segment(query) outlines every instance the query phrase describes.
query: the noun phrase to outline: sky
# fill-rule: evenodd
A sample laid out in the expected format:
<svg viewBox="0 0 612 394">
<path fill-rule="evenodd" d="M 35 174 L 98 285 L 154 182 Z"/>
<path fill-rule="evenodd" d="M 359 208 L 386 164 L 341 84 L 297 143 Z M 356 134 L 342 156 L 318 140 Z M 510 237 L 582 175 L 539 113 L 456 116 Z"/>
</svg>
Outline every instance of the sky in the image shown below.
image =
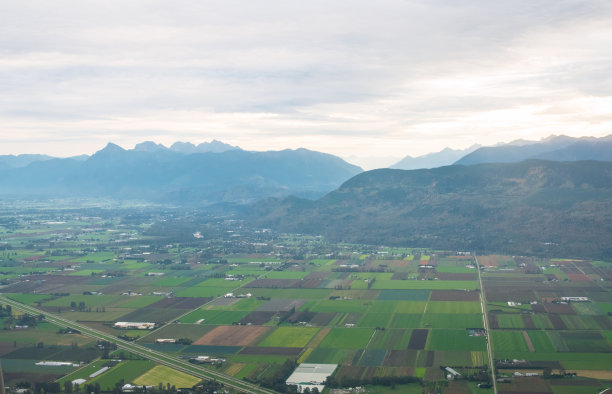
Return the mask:
<svg viewBox="0 0 612 394">
<path fill-rule="evenodd" d="M 520 139 L 538 140 L 550 135 L 601 136 L 612 134 L 612 2 L 608 0 L 416 0 L 344 1 L 206 0 L 140 1 L 111 0 L 39 1 L 7 0 L 0 2 L 0 154 L 43 153 L 61 157 L 94 153 L 111 141 L 128 149 L 147 139 L 170 146 L 175 141 L 198 143 L 215 139 L 250 150 L 276 150 L 302 147 L 338 155 L 365 168 L 392 163 L 407 155 L 416 156 L 448 147 L 459 149 L 475 144 L 488 145 Z"/>
</svg>

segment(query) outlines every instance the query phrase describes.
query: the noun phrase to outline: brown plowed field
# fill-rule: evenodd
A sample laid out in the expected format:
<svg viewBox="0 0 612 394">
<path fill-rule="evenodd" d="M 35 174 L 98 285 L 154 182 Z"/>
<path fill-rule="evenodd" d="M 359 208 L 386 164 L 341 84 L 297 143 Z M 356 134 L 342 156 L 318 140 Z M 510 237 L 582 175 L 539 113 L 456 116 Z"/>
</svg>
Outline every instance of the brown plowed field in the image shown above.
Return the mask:
<svg viewBox="0 0 612 394">
<path fill-rule="evenodd" d="M 602 316 L 593 316 L 594 320 L 605 330 L 612 330 L 612 321 L 606 316 L 600 315 Z"/>
<path fill-rule="evenodd" d="M 330 274 L 329 272 L 319 271 L 309 273 L 306 277 L 305 275 L 304 280 L 309 280 L 314 279 L 321 280 L 325 280 Z"/>
<path fill-rule="evenodd" d="M 272 355 L 291 356 L 295 356 L 299 355 L 303 348 L 287 347 L 247 347 L 242 350 L 239 354 L 250 355 Z"/>
<path fill-rule="evenodd" d="M 498 257 L 496 256 L 477 256 L 478 262 L 481 265 L 487 267 L 497 267 L 498 263 Z"/>
<path fill-rule="evenodd" d="M 570 304 L 555 304 L 551 303 L 549 304 L 545 304 L 545 307 L 548 313 L 553 314 L 571 314 L 575 316 L 576 312 Z"/>
<path fill-rule="evenodd" d="M 488 314 L 489 323 L 490 329 L 495 329 L 499 328 L 499 324 L 497 315 L 495 314 Z"/>
<path fill-rule="evenodd" d="M 154 308 L 163 308 L 186 309 L 194 309 L 208 302 L 213 298 L 209 297 L 205 298 L 191 297 L 174 297 L 172 298 L 165 298 L 150 305 L 147 307 Z"/>
<path fill-rule="evenodd" d="M 552 315 L 548 315 L 548 317 L 552 324 L 555 330 L 565 330 L 568 328 L 567 327 L 559 315 L 554 315 L 550 314 Z"/>
<path fill-rule="evenodd" d="M 426 364 L 425 366 L 429 368 L 429 367 L 433 367 L 434 362 L 435 358 L 435 352 L 433 351 L 427 351 Z"/>
<path fill-rule="evenodd" d="M 419 350 L 424 350 L 427 339 L 429 330 L 425 329 L 414 329 L 411 335 L 410 340 L 408 345 L 408 349 Z"/>
<path fill-rule="evenodd" d="M 435 275 L 437 276 L 439 280 L 476 280 L 478 279 L 477 274 L 473 273 L 449 273 L 439 272 Z"/>
<path fill-rule="evenodd" d="M 268 331 L 269 327 L 253 326 L 219 326 L 203 336 L 201 338 L 194 342 L 194 345 L 204 345 L 227 346 L 244 346 L 248 345 L 263 334 Z"/>
<path fill-rule="evenodd" d="M 408 365 L 414 365 L 417 355 L 417 350 L 390 350 L 387 354 L 386 358 L 383 364 L 385 366 L 398 367 L 402 367 Z"/>
<path fill-rule="evenodd" d="M 318 326 L 327 326 L 333 319 L 337 314 L 338 313 L 332 312 L 320 312 L 319 314 L 318 312 L 310 322 L 312 324 Z"/>
<path fill-rule="evenodd" d="M 295 288 L 299 288 L 310 289 L 319 288 L 319 287 L 323 281 L 324 280 L 318 279 L 302 279 L 304 280 L 299 280 L 295 281 L 293 285 L 290 287 Z"/>
<path fill-rule="evenodd" d="M 524 314 L 520 317 L 522 317 L 523 323 L 526 329 L 537 329 L 537 328 L 534 321 L 533 320 L 532 316 L 527 314 Z"/>
<path fill-rule="evenodd" d="M 261 325 L 269 321 L 275 314 L 275 312 L 263 311 L 265 312 L 257 311 L 253 311 L 246 316 L 240 320 L 240 323 L 245 324 Z"/>
</svg>

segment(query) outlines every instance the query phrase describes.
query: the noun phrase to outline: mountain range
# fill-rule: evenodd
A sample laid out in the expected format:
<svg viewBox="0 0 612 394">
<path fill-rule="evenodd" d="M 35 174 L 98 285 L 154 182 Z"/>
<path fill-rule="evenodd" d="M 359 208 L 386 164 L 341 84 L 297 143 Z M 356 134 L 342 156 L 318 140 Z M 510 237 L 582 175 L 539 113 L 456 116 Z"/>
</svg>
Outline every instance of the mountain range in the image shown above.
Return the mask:
<svg viewBox="0 0 612 394">
<path fill-rule="evenodd" d="M 410 170 L 415 169 L 439 167 L 454 164 L 469 165 L 483 163 L 509 163 L 532 159 L 542 159 L 556 161 L 568 161 L 589 160 L 612 161 L 612 135 L 599 138 L 591 137 L 576 138 L 562 135 L 558 136 L 553 135 L 539 141 L 518 140 L 507 143 L 501 143 L 494 146 L 485 146 L 475 145 L 463 150 L 457 150 L 446 148 L 439 152 L 430 153 L 416 157 L 407 156 L 398 162 L 390 166 L 390 168 Z"/>
<path fill-rule="evenodd" d="M 599 138 L 588 137 L 576 138 L 563 136 L 551 136 L 540 141 L 525 141 L 521 140 L 490 147 L 481 147 L 459 159 L 453 164 L 469 165 L 483 163 L 509 163 L 532 159 L 541 159 L 559 161 L 595 160 L 604 161 L 612 161 L 612 135 Z"/>
<path fill-rule="evenodd" d="M 448 147 L 439 152 L 430 153 L 416 157 L 407 156 L 398 162 L 388 168 L 409 170 L 427 168 L 434 168 L 452 164 L 466 155 L 480 148 L 480 145 L 474 145 L 466 149 L 459 150 L 452 149 Z"/>
<path fill-rule="evenodd" d="M 336 190 L 315 201 L 292 197 L 262 201 L 252 207 L 248 216 L 253 224 L 287 232 L 322 234 L 334 241 L 392 245 L 415 245 L 432 248 L 517 254 L 588 257 L 612 256 L 612 167 L 612 162 L 583 161 L 563 162 L 529 160 L 518 163 L 482 164 L 467 166 L 458 165 L 409 171 L 389 169 L 373 170 L 356 175 Z"/>
<path fill-rule="evenodd" d="M 285 196 L 291 194 L 312 198 L 319 197 L 337 187 L 347 179 L 362 171 L 359 167 L 350 164 L 335 156 L 303 149 L 260 152 L 245 151 L 216 141 L 206 144 L 195 145 L 186 143 L 175 144 L 169 148 L 150 142 L 137 145 L 134 150 L 126 150 L 112 143 L 88 158 L 51 159 L 32 162 L 25 166 L 0 169 L 0 196 L 19 198 L 95 197 L 204 205 L 224 202 L 246 203 L 270 196 Z"/>
</svg>

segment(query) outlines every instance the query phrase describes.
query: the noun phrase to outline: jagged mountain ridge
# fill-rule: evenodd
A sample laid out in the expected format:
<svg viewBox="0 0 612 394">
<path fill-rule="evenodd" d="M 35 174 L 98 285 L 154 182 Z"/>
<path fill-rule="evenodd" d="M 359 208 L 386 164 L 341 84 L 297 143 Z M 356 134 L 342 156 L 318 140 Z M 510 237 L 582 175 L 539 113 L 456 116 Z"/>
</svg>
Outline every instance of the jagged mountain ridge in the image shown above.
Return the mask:
<svg viewBox="0 0 612 394">
<path fill-rule="evenodd" d="M 18 196 L 61 197 L 65 196 L 106 197 L 163 202 L 175 202 L 199 204 L 209 204 L 223 202 L 248 202 L 267 197 L 293 194 L 309 197 L 318 197 L 337 187 L 345 180 L 362 171 L 359 167 L 350 164 L 335 156 L 303 149 L 261 152 L 254 152 L 232 149 L 219 153 L 210 152 L 187 154 L 179 153 L 169 149 L 147 149 L 154 147 L 149 144 L 140 149 L 126 150 L 117 145 L 111 143 L 84 161 L 73 159 L 54 159 L 32 163 L 25 167 L 0 170 L 0 184 L 3 195 Z"/>
</svg>

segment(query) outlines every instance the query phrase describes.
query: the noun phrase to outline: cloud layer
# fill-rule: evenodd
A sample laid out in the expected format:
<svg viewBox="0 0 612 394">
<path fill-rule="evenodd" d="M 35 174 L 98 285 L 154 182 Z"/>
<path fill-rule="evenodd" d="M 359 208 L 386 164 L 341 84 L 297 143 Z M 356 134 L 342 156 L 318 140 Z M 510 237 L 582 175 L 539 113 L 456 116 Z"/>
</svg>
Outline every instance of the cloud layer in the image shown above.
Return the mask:
<svg viewBox="0 0 612 394">
<path fill-rule="evenodd" d="M 198 142 L 215 138 L 253 150 L 307 147 L 345 156 L 415 155 L 449 146 L 457 148 L 522 138 L 537 139 L 551 134 L 602 135 L 612 133 L 612 30 L 608 27 L 612 16 L 612 4 L 608 1 L 519 0 L 510 2 L 421 0 L 407 1 L 317 1 L 299 2 L 253 0 L 252 1 L 6 1 L 0 5 L 0 154 L 34 152 L 66 155 L 94 152 L 110 140 L 128 147 L 147 138 L 167 144 L 180 139 Z"/>
</svg>

